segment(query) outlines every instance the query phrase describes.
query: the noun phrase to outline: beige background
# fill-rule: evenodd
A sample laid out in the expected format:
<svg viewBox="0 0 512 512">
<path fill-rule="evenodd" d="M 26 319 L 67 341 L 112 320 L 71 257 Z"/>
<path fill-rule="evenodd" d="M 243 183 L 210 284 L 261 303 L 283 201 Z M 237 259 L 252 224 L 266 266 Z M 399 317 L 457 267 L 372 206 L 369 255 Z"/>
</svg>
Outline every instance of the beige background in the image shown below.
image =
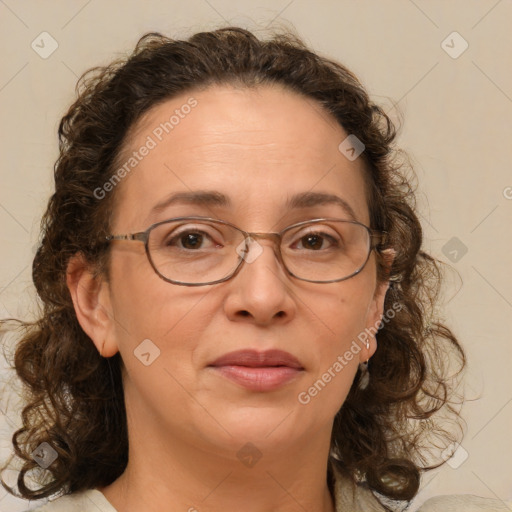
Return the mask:
<svg viewBox="0 0 512 512">
<path fill-rule="evenodd" d="M 512 4 L 511 0 L 413 0 L 372 1 L 336 0 L 277 0 L 255 1 L 215 0 L 167 1 L 27 1 L 1 0 L 0 5 L 0 34 L 3 49 L 0 84 L 2 158 L 0 197 L 0 306 L 1 316 L 27 317 L 34 300 L 30 268 L 41 215 L 52 189 L 52 167 L 57 154 L 56 130 L 61 116 L 73 99 L 76 78 L 90 67 L 129 52 L 143 32 L 160 31 L 175 38 L 229 24 L 263 28 L 274 23 L 293 25 L 315 50 L 342 61 L 358 75 L 374 98 L 391 108 L 391 100 L 396 101 L 406 119 L 398 142 L 410 155 L 419 179 L 419 201 L 426 239 L 425 248 L 460 272 L 463 285 L 455 277 L 447 282 L 446 303 L 441 310 L 467 350 L 470 364 L 465 386 L 469 398 L 480 398 L 465 404 L 463 411 L 468 427 L 462 447 L 453 463 L 426 475 L 412 510 L 433 494 L 469 493 L 512 500 L 511 455 L 512 395 L 511 376 L 512 288 L 511 255 L 512 185 L 512 94 L 511 37 Z M 18 422 L 14 395 L 4 391 L 0 401 L 0 456 L 6 457 L 10 450 L 9 438 Z M 30 45 L 45 30 L 59 43 L 56 51 L 44 60 Z M 9 497 L 0 489 L 0 511 L 22 511 L 29 503 Z M 462 49 L 465 39 L 470 47 L 456 59 L 454 54 Z M 442 43 L 454 30 L 462 36 L 450 36 L 442 49 Z"/>
</svg>

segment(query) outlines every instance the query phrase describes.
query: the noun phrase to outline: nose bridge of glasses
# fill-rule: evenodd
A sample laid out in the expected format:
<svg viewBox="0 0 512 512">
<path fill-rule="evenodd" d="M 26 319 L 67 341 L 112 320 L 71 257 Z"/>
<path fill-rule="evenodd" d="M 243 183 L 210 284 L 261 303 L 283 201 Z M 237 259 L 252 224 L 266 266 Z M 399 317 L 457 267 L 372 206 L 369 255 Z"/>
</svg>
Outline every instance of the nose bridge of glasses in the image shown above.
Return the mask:
<svg viewBox="0 0 512 512">
<path fill-rule="evenodd" d="M 255 240 L 261 240 L 268 239 L 272 240 L 276 243 L 279 243 L 280 239 L 280 235 L 279 234 L 274 232 L 268 233 L 259 232 L 256 232 L 252 233 L 248 233 L 249 237 L 250 237 Z"/>
<path fill-rule="evenodd" d="M 271 247 L 278 261 L 283 264 L 282 256 L 280 247 L 280 243 L 281 237 L 279 233 L 271 232 L 272 233 L 254 232 L 246 233 L 246 242 L 249 241 L 251 245 L 256 242 L 261 248 L 254 250 L 254 254 L 260 254 L 263 250 L 263 244 L 259 243 L 266 239 L 271 241 Z M 248 258 L 247 261 L 252 261 L 252 258 Z M 249 251 L 253 250 L 249 246 Z"/>
<path fill-rule="evenodd" d="M 270 240 L 273 249 L 276 253 L 279 259 L 281 259 L 280 254 L 281 253 L 280 249 L 280 245 L 281 237 L 279 233 L 271 232 L 272 233 L 256 232 L 251 233 L 247 233 L 248 237 L 257 242 L 264 240 Z"/>
</svg>

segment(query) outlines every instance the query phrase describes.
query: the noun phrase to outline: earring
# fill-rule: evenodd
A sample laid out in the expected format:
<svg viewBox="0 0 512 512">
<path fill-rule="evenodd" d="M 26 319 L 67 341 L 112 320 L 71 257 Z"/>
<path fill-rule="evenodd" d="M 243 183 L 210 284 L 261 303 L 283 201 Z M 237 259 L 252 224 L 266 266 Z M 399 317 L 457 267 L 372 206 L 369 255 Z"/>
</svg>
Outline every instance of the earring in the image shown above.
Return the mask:
<svg viewBox="0 0 512 512">
<path fill-rule="evenodd" d="M 370 378 L 368 366 L 368 361 L 359 364 L 359 368 L 361 372 L 361 376 L 358 385 L 358 389 L 362 390 L 366 389 L 369 383 L 369 378 Z"/>
<path fill-rule="evenodd" d="M 369 373 L 368 364 L 369 358 L 366 362 L 362 363 L 359 364 L 359 368 L 361 373 L 361 376 L 358 385 L 358 389 L 362 390 L 366 389 L 369 383 L 370 374 Z M 366 343 L 366 347 L 368 351 L 369 349 L 370 344 L 367 338 Z"/>
</svg>

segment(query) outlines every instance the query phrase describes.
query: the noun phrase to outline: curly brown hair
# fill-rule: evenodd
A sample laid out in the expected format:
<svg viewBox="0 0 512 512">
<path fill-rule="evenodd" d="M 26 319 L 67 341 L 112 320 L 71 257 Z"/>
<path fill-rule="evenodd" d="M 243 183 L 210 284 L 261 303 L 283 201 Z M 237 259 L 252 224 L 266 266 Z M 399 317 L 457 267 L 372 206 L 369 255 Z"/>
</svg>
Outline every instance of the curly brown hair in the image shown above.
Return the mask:
<svg viewBox="0 0 512 512">
<path fill-rule="evenodd" d="M 377 331 L 378 350 L 369 362 L 370 384 L 363 390 L 358 384 L 362 373 L 358 371 L 346 400 L 333 421 L 330 463 L 355 482 L 365 481 L 370 490 L 390 499 L 410 500 L 418 491 L 421 472 L 441 465 L 428 464 L 429 447 L 454 440 L 454 434 L 434 419 L 440 409 L 451 411 L 459 428 L 459 417 L 451 399 L 454 389 L 447 361 L 456 361 L 460 371 L 465 365 L 465 355 L 455 336 L 435 313 L 442 281 L 441 262 L 421 249 L 423 236 L 417 212 L 412 166 L 393 142 L 398 130 L 382 107 L 371 101 L 360 81 L 345 66 L 309 50 L 297 35 L 287 31 L 262 40 L 242 28 L 229 27 L 196 34 L 185 40 L 174 40 L 157 33 L 144 34 L 131 55 L 85 72 L 77 83 L 77 98 L 61 121 L 58 130 L 60 154 L 54 168 L 55 189 L 41 223 L 41 239 L 33 263 L 33 280 L 43 308 L 37 322 L 17 321 L 23 333 L 16 347 L 13 366 L 24 385 L 26 404 L 22 411 L 23 426 L 13 434 L 14 454 L 23 462 L 16 481 L 19 492 L 24 498 L 35 499 L 110 485 L 122 474 L 127 464 L 128 440 L 120 353 L 105 359 L 79 325 L 66 282 L 66 268 L 71 257 L 80 252 L 100 276 L 108 277 L 109 247 L 98 240 L 109 232 L 118 189 L 100 201 L 94 192 L 110 179 L 120 163 L 120 154 L 130 138 L 130 130 L 148 109 L 183 92 L 223 83 L 252 88 L 262 84 L 279 84 L 312 100 L 335 122 L 362 141 L 371 228 L 389 233 L 387 245 L 397 251 L 390 270 L 376 252 L 378 282 L 392 281 L 383 306 L 386 311 L 396 303 L 402 307 Z M 57 451 L 58 457 L 37 479 L 39 489 L 31 489 L 25 480 L 40 469 L 30 453 L 44 440 Z"/>
</svg>

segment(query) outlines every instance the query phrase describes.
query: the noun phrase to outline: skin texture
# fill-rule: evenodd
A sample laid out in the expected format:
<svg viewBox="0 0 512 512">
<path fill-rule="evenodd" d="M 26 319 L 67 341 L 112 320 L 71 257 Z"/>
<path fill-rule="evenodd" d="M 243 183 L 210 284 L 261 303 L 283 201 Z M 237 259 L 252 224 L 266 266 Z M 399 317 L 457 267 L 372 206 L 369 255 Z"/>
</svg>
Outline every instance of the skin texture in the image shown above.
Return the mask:
<svg viewBox="0 0 512 512">
<path fill-rule="evenodd" d="M 191 287 L 172 285 L 159 278 L 148 262 L 142 243 L 119 241 L 112 243 L 111 280 L 96 280 L 78 255 L 68 266 L 68 284 L 80 324 L 103 356 L 110 357 L 120 350 L 125 366 L 124 382 L 129 434 L 129 463 L 123 475 L 110 486 L 100 489 L 119 512 L 243 510 L 247 512 L 312 510 L 330 512 L 334 506 L 325 480 L 333 418 L 345 400 L 359 363 L 365 361 L 377 350 L 375 337 L 357 354 L 307 406 L 298 402 L 297 394 L 308 389 L 349 347 L 358 334 L 378 323 L 383 314 L 383 302 L 389 283 L 377 284 L 374 252 L 362 272 L 347 281 L 325 284 L 308 283 L 288 276 L 275 257 L 270 240 L 262 240 L 263 253 L 229 281 L 211 286 Z M 350 203 L 360 222 L 370 225 L 360 158 L 350 162 L 337 148 L 348 134 L 313 102 L 280 87 L 261 86 L 254 90 L 215 85 L 207 89 L 176 97 L 153 108 L 138 123 L 126 147 L 130 151 L 138 150 L 156 127 L 193 95 L 198 104 L 121 182 L 112 233 L 121 234 L 142 231 L 155 222 L 182 215 L 216 216 L 251 232 L 276 232 L 295 222 L 321 217 L 348 218 L 338 205 L 323 205 L 295 211 L 283 209 L 287 196 L 306 191 L 335 193 Z M 245 348 L 261 350 L 276 348 L 291 352 L 305 367 L 297 378 L 272 392 L 251 392 L 219 375 L 207 365 L 225 353 Z M 150 208 L 174 191 L 217 190 L 231 197 L 232 209 L 176 204 L 149 218 Z M 162 353 L 150 366 L 144 366 L 132 352 L 145 339 L 151 339 Z M 248 441 L 257 447 L 262 456 L 254 466 L 248 468 L 236 455 Z"/>
</svg>

